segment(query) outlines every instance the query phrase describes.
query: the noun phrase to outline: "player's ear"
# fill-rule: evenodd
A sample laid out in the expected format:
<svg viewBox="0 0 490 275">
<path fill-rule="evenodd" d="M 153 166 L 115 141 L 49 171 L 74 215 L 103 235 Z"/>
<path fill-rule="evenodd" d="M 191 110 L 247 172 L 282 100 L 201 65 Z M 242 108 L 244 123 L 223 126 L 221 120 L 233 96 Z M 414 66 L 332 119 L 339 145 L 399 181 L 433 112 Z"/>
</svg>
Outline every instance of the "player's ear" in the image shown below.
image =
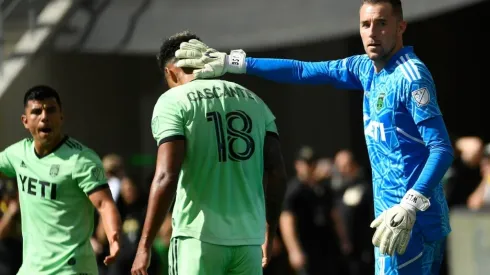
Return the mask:
<svg viewBox="0 0 490 275">
<path fill-rule="evenodd" d="M 403 20 L 398 24 L 398 28 L 399 28 L 398 30 L 400 35 L 404 35 L 403 34 L 405 31 L 407 27 L 407 22 Z"/>
<path fill-rule="evenodd" d="M 22 114 L 21 117 L 21 121 L 25 128 L 28 129 L 28 127 L 27 116 L 24 114 Z"/>
<path fill-rule="evenodd" d="M 168 85 L 170 88 L 175 87 L 178 82 L 178 76 L 173 68 L 169 68 L 168 66 L 164 68 L 165 74 L 165 75 Z"/>
</svg>

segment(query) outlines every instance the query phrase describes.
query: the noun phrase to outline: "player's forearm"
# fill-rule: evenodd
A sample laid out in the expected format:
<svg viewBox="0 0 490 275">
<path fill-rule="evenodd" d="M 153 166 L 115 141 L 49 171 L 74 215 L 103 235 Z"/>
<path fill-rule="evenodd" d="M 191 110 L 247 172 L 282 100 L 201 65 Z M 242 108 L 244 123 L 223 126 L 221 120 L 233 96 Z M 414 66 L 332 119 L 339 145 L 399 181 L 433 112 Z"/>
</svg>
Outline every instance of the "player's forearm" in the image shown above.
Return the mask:
<svg viewBox="0 0 490 275">
<path fill-rule="evenodd" d="M 279 219 L 282 209 L 283 202 L 286 189 L 286 179 L 281 177 L 269 177 L 268 182 L 265 193 L 266 199 L 265 203 L 266 209 L 266 219 L 268 226 L 268 236 L 273 238 L 278 227 Z"/>
<path fill-rule="evenodd" d="M 441 117 L 440 116 L 421 122 L 418 126 L 419 131 L 429 149 L 430 153 L 423 169 L 419 177 L 413 187 L 414 190 L 417 191 L 426 197 L 431 197 L 434 189 L 438 186 L 442 179 L 453 162 L 453 151 L 447 131 Z"/>
<path fill-rule="evenodd" d="M 0 240 L 5 238 L 9 235 L 11 228 L 13 224 L 14 219 L 14 215 L 10 214 L 8 211 L 1 217 L 0 222 Z"/>
<path fill-rule="evenodd" d="M 286 248 L 289 253 L 297 252 L 301 252 L 302 248 L 300 244 L 297 236 L 295 220 L 294 216 L 288 212 L 284 212 L 280 218 L 280 223 L 281 235 Z"/>
<path fill-rule="evenodd" d="M 275 135 L 266 135 L 264 147 L 264 182 L 266 214 L 266 218 L 268 226 L 268 237 L 272 240 L 277 229 L 280 215 L 281 215 L 283 203 L 285 195 L 287 182 L 287 176 L 281 150 L 279 141 Z"/>
<path fill-rule="evenodd" d="M 451 165 L 453 160 L 453 156 L 449 153 L 445 151 L 439 150 L 435 150 L 431 152 L 425 165 L 416 183 L 414 184 L 413 189 L 417 191 L 428 198 L 432 196 L 434 189 L 438 186 L 442 179 L 444 175 L 447 171 Z"/>
<path fill-rule="evenodd" d="M 139 249 L 149 249 L 152 245 L 158 232 L 162 225 L 166 215 L 169 210 L 176 191 L 178 179 L 178 174 L 162 173 L 155 176 L 151 188 L 145 222 L 139 246 Z"/>
<path fill-rule="evenodd" d="M 247 74 L 255 75 L 269 80 L 281 83 L 286 83 L 317 84 L 328 84 L 328 75 L 322 73 L 326 70 L 322 67 L 322 62 L 304 62 L 296 60 L 284 59 L 258 58 L 246 57 L 247 67 Z"/>
<path fill-rule="evenodd" d="M 101 219 L 108 242 L 111 244 L 115 241 L 119 241 L 120 234 L 121 230 L 121 221 L 119 213 L 114 202 L 112 200 L 110 201 L 103 202 L 101 206 L 98 210 L 100 214 Z"/>
<path fill-rule="evenodd" d="M 246 57 L 247 67 L 246 74 L 251 74 L 273 81 L 281 83 L 304 84 L 330 84 L 338 88 L 345 89 L 362 90 L 362 84 L 359 82 L 359 77 L 351 71 L 355 71 L 356 57 L 337 60 L 314 62 L 308 62 L 286 59 L 257 58 Z"/>
</svg>

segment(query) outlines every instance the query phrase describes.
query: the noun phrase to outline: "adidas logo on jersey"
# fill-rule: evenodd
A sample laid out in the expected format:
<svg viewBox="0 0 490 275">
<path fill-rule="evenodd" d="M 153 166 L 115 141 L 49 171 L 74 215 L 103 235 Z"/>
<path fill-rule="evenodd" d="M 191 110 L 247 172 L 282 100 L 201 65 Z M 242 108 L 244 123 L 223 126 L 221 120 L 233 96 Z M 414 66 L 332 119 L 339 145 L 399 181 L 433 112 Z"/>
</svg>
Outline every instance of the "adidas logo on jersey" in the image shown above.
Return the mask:
<svg viewBox="0 0 490 275">
<path fill-rule="evenodd" d="M 24 161 L 21 161 L 20 167 L 25 168 L 27 168 L 26 163 L 25 165 Z"/>
</svg>

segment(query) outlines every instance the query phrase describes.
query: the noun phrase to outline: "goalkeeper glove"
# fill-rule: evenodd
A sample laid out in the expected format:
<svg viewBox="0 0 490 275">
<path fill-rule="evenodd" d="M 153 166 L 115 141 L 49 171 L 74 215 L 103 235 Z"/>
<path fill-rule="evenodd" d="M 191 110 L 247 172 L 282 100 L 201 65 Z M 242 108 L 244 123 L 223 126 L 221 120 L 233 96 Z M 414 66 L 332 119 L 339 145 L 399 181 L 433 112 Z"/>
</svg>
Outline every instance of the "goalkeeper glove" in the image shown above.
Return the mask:
<svg viewBox="0 0 490 275">
<path fill-rule="evenodd" d="M 424 211 L 430 207 L 430 203 L 429 199 L 411 188 L 405 195 L 400 203 L 386 210 L 377 218 L 370 225 L 371 228 L 376 228 L 375 234 L 373 235 L 372 242 L 374 246 L 379 247 L 380 253 L 393 256 L 396 251 L 400 255 L 405 253 L 410 237 L 411 231 L 415 223 L 417 210 Z"/>
<path fill-rule="evenodd" d="M 246 72 L 246 66 L 245 62 L 246 54 L 243 50 L 232 50 L 228 56 L 227 54 L 208 47 L 207 45 L 200 41 L 192 38 L 189 42 L 184 42 L 180 44 L 180 49 L 176 51 L 175 56 L 180 59 L 175 65 L 178 67 L 187 67 L 196 68 L 193 72 L 196 78 L 210 78 L 222 76 L 226 73 L 243 74 Z"/>
</svg>

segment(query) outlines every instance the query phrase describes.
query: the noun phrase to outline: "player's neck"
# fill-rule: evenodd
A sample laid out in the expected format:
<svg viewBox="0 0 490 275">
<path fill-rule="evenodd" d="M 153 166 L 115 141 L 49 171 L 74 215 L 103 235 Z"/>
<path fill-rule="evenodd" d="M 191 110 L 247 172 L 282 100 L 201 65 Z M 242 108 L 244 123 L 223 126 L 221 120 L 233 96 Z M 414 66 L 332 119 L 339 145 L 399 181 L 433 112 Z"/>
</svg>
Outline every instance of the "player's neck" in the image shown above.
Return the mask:
<svg viewBox="0 0 490 275">
<path fill-rule="evenodd" d="M 189 82 L 190 82 L 195 79 L 195 76 L 192 74 L 190 74 L 182 73 L 179 78 L 179 81 L 181 85 L 185 84 Z"/>
<path fill-rule="evenodd" d="M 36 155 L 40 156 L 41 157 L 45 156 L 49 154 L 64 140 L 65 136 L 66 135 L 60 134 L 59 136 L 55 137 L 51 140 L 48 142 L 42 142 L 38 140 L 34 140 L 34 147 Z"/>
<path fill-rule="evenodd" d="M 399 43 L 395 45 L 387 55 L 383 58 L 379 60 L 374 61 L 374 64 L 375 72 L 378 73 L 382 70 L 384 69 L 384 68 L 389 62 L 394 55 L 403 48 L 403 43 Z"/>
</svg>

